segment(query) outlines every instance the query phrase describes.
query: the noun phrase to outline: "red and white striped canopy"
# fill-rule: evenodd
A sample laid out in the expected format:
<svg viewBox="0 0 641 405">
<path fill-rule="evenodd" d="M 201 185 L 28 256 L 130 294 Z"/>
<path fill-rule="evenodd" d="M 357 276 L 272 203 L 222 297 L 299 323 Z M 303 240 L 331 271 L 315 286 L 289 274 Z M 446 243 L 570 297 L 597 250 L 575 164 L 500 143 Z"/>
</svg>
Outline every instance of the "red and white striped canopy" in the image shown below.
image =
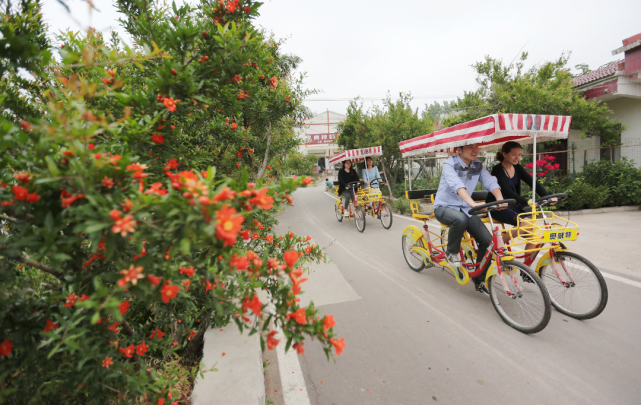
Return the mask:
<svg viewBox="0 0 641 405">
<path fill-rule="evenodd" d="M 537 142 L 568 138 L 572 116 L 561 116 L 526 114 L 495 114 L 457 125 L 428 134 L 400 142 L 399 146 L 403 157 L 421 155 L 430 152 L 447 152 L 456 147 L 473 144 L 479 144 L 480 149 L 498 149 L 500 145 L 508 141 L 516 141 L 522 144 L 529 144 L 534 142 L 535 136 Z"/>
<path fill-rule="evenodd" d="M 334 164 L 339 163 L 346 160 L 350 160 L 353 162 L 359 162 L 363 161 L 367 157 L 380 156 L 383 154 L 381 145 L 375 147 L 363 148 L 359 149 L 347 150 L 340 153 L 334 156 L 329 159 L 329 164 Z"/>
</svg>

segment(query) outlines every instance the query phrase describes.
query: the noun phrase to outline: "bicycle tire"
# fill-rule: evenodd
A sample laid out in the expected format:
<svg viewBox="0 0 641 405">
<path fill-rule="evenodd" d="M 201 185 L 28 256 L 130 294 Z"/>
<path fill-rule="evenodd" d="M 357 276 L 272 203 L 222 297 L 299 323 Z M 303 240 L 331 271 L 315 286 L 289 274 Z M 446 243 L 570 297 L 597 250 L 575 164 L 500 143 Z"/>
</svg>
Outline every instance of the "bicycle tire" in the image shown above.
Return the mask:
<svg viewBox="0 0 641 405">
<path fill-rule="evenodd" d="M 422 257 L 417 253 L 410 249 L 416 244 L 412 243 L 410 239 L 407 235 L 402 235 L 402 246 L 403 254 L 407 264 L 413 271 L 417 272 L 421 272 L 426 266 L 424 261 Z"/>
<path fill-rule="evenodd" d="M 510 291 L 517 294 L 517 298 L 511 298 L 505 291 L 498 274 L 492 275 L 488 281 L 491 301 L 496 311 L 507 325 L 525 334 L 537 333 L 544 329 L 549 322 L 551 315 L 551 302 L 546 286 L 533 270 L 521 262 L 511 260 L 503 262 L 506 269 L 510 272 L 514 270 L 518 285 L 523 289 L 523 294 L 518 294 L 518 290 L 509 274 L 504 275 Z M 533 282 L 529 284 L 522 279 L 525 272 Z M 527 321 L 530 325 L 524 325 Z"/>
<path fill-rule="evenodd" d="M 381 206 L 380 211 L 379 213 L 382 226 L 386 229 L 390 229 L 392 225 L 393 221 L 393 216 L 391 210 L 387 204 L 383 203 Z M 389 221 L 389 223 L 387 226 L 386 223 L 386 217 Z"/>
<path fill-rule="evenodd" d="M 342 222 L 343 218 L 343 211 L 342 213 L 340 202 L 339 204 L 335 204 L 335 211 L 336 219 L 339 221 L 337 222 Z"/>
<path fill-rule="evenodd" d="M 559 312 L 576 319 L 582 320 L 594 318 L 600 314 L 605 309 L 608 299 L 608 291 L 606 282 L 597 267 L 592 264 L 589 260 L 582 256 L 572 252 L 560 252 L 556 253 L 560 260 L 564 260 L 569 271 L 574 267 L 578 271 L 572 272 L 575 282 L 573 286 L 564 286 L 560 281 L 556 275 L 550 264 L 542 267 L 539 272 L 540 277 L 546 285 L 550 294 L 551 302 L 552 306 Z M 587 294 L 577 293 L 582 289 L 588 289 L 592 286 L 598 287 L 598 292 L 595 299 L 590 299 Z M 582 269 L 569 264 L 573 261 L 579 262 L 584 265 Z M 559 268 L 560 274 L 565 274 L 564 268 Z M 578 308 L 582 306 L 587 309 L 578 312 Z M 591 279 L 586 279 L 590 274 L 594 277 Z"/>
<path fill-rule="evenodd" d="M 366 225 L 366 215 L 364 210 L 363 207 L 359 206 L 355 209 L 354 215 L 355 213 L 355 219 L 357 230 L 362 233 L 365 229 Z"/>
</svg>

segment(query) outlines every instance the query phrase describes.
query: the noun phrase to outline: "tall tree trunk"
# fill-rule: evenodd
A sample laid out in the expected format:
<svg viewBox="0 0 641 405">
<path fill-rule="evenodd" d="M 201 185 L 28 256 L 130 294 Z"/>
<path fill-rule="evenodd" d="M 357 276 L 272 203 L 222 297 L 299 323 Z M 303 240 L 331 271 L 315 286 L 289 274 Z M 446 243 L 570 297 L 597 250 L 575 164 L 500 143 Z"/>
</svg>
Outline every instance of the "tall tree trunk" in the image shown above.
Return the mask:
<svg viewBox="0 0 641 405">
<path fill-rule="evenodd" d="M 263 162 L 260 167 L 256 177 L 258 180 L 263 175 L 269 159 L 269 154 L 271 138 L 271 121 L 268 125 L 267 132 L 267 146 Z"/>
<path fill-rule="evenodd" d="M 391 176 L 388 175 L 389 171 L 388 169 L 387 171 L 386 165 L 384 161 L 382 161 L 383 171 L 385 176 L 387 180 L 387 185 L 390 197 L 393 201 L 394 197 L 391 186 Z"/>
</svg>

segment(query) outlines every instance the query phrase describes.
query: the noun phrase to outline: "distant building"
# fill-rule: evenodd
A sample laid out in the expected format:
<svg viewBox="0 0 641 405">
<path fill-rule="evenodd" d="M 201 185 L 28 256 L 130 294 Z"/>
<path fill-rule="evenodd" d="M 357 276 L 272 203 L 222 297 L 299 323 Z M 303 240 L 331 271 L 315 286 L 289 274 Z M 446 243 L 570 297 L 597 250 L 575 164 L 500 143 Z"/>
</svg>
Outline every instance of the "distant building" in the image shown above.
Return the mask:
<svg viewBox="0 0 641 405">
<path fill-rule="evenodd" d="M 573 163 L 575 171 L 580 171 L 584 163 L 606 157 L 616 161 L 622 157 L 635 160 L 637 166 L 641 163 L 638 155 L 639 147 L 624 147 L 628 145 L 641 145 L 641 33 L 629 38 L 623 40 L 623 46 L 612 51 L 612 55 L 624 54 L 624 58 L 606 65 L 572 80 L 576 90 L 582 92 L 587 99 L 600 100 L 607 104 L 613 113 L 613 117 L 617 118 L 626 129 L 621 136 L 622 147 L 606 150 L 599 154 L 593 154 L 589 159 L 587 151 L 583 151 L 574 157 L 568 156 L 568 166 Z M 571 130 L 568 140 L 568 147 L 572 149 L 572 144 L 580 142 L 583 148 L 589 147 L 596 148 L 600 147 L 600 139 L 596 137 L 585 139 L 581 139 L 580 131 Z"/>
<path fill-rule="evenodd" d="M 336 128 L 338 124 L 346 119 L 345 115 L 333 112 L 328 110 L 328 111 L 320 113 L 309 119 L 304 121 L 303 129 L 296 129 L 300 142 L 299 151 L 305 155 L 309 154 L 317 157 L 317 165 L 318 169 L 328 170 L 328 159 L 338 152 L 339 146 L 334 143 L 337 136 L 337 132 Z"/>
</svg>

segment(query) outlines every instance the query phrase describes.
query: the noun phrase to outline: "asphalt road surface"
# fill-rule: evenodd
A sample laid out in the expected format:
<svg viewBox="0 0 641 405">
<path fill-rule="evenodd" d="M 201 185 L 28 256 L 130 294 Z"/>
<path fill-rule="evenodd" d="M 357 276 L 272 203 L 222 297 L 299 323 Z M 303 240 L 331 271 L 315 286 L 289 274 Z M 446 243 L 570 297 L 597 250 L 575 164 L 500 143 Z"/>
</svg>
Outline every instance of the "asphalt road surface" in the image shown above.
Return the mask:
<svg viewBox="0 0 641 405">
<path fill-rule="evenodd" d="M 581 218 L 591 224 L 573 244 L 578 252 L 588 257 L 598 255 L 600 263 L 612 263 L 626 271 L 608 268 L 609 302 L 604 312 L 593 320 L 579 321 L 553 311 L 548 327 L 538 334 L 525 335 L 507 326 L 494 310 L 488 296 L 475 292 L 472 283 L 461 287 L 450 275 L 438 268 L 428 268 L 417 274 L 405 264 L 401 248 L 401 234 L 404 227 L 417 222 L 396 215 L 391 229 L 385 230 L 379 221 L 368 216 L 365 233 L 358 233 L 354 221 L 339 223 L 335 217 L 332 198 L 320 186 L 296 191 L 293 206 L 280 217 L 280 233 L 289 228 L 299 235 L 310 235 L 327 253 L 332 260 L 330 265 L 314 266 L 304 287 L 303 302 L 313 300 L 324 313 L 335 315 L 337 335 L 345 337 L 346 348 L 336 362 L 328 361 L 317 342 L 307 340 L 306 352 L 298 357 L 304 380 L 304 388 L 296 388 L 305 398 L 284 394 L 275 352 L 268 353 L 269 400 L 275 404 L 497 404 L 641 404 L 641 280 L 634 278 L 641 266 L 638 262 L 641 236 L 636 228 L 626 238 L 637 249 L 622 256 L 616 240 L 609 238 L 597 249 L 580 249 L 583 239 L 591 245 L 605 233 L 620 234 L 621 229 L 601 229 L 597 223 L 608 224 L 608 213 L 571 218 L 581 224 Z M 622 213 L 627 219 L 617 227 L 641 223 L 641 212 Z"/>
</svg>

